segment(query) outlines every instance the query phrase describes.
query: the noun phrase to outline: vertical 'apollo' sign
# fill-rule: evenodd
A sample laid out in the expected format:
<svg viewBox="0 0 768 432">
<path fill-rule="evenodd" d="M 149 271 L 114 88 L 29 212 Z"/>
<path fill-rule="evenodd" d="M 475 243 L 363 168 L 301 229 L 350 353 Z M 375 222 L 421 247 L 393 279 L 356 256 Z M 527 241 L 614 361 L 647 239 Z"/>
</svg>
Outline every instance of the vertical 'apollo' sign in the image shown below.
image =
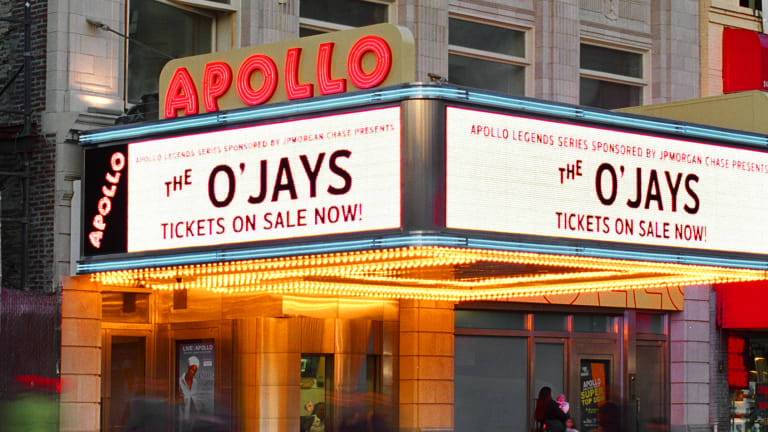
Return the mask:
<svg viewBox="0 0 768 432">
<path fill-rule="evenodd" d="M 166 118 L 321 96 L 337 94 L 412 81 L 414 77 L 414 45 L 412 36 L 407 29 L 388 24 L 371 26 L 225 52 L 188 57 L 171 61 L 163 69 L 160 76 L 160 114 Z"/>
</svg>

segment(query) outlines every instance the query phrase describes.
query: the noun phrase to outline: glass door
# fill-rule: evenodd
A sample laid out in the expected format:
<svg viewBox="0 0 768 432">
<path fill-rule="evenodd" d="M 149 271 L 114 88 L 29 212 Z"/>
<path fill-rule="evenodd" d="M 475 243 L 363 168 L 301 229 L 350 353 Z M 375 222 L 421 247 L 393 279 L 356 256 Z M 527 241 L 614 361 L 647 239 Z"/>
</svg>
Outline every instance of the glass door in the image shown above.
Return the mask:
<svg viewBox="0 0 768 432">
<path fill-rule="evenodd" d="M 647 431 L 660 430 L 667 427 L 668 420 L 666 415 L 668 402 L 666 397 L 665 352 L 663 342 L 643 341 L 638 341 L 636 352 L 637 360 L 636 365 L 636 397 L 635 401 L 637 412 L 637 419 L 639 426 L 639 431 Z"/>
<path fill-rule="evenodd" d="M 331 426 L 333 416 L 331 412 L 333 405 L 331 398 L 331 392 L 334 387 L 333 382 L 333 355 L 302 354 L 300 366 L 301 377 L 300 384 L 300 432 L 306 432 L 324 430 L 333 430 Z"/>
<path fill-rule="evenodd" d="M 620 400 L 618 376 L 618 350 L 615 338 L 603 338 L 593 337 L 573 341 L 575 365 L 570 374 L 572 384 L 577 391 L 575 398 L 571 403 L 570 414 L 578 430 L 589 431 L 597 428 L 598 411 L 602 410 L 609 414 L 613 421 L 619 421 Z"/>
<path fill-rule="evenodd" d="M 142 332 L 138 334 L 130 334 L 106 329 L 103 336 L 104 342 L 102 389 L 102 430 L 113 432 L 121 432 L 137 413 L 133 412 L 136 402 L 145 398 L 147 382 L 149 334 Z"/>
</svg>

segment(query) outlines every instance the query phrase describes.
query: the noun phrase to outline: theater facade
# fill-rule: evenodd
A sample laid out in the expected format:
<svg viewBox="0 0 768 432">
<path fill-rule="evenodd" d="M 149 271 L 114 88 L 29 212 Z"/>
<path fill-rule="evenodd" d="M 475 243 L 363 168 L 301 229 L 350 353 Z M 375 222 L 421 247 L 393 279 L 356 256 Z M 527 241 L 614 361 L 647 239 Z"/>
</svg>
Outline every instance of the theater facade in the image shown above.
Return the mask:
<svg viewBox="0 0 768 432">
<path fill-rule="evenodd" d="M 711 288 L 765 281 L 768 229 L 763 222 L 767 203 L 759 198 L 768 185 L 768 138 L 762 135 L 495 94 L 442 84 L 408 82 L 413 43 L 401 28 L 385 25 L 285 42 L 259 50 L 207 55 L 169 63 L 161 78 L 163 121 L 80 133 L 84 157 L 81 257 L 77 275 L 64 281 L 62 311 L 62 430 L 118 430 L 132 418 L 136 397 L 157 403 L 178 431 L 203 418 L 226 422 L 235 430 L 303 430 L 318 417 L 329 431 L 362 419 L 378 419 L 397 430 L 532 430 L 535 396 L 543 385 L 565 395 L 578 430 L 595 428 L 598 408 L 610 400 L 620 405 L 626 430 L 706 423 L 699 414 L 704 370 L 714 367 L 698 329 L 708 321 Z"/>
</svg>

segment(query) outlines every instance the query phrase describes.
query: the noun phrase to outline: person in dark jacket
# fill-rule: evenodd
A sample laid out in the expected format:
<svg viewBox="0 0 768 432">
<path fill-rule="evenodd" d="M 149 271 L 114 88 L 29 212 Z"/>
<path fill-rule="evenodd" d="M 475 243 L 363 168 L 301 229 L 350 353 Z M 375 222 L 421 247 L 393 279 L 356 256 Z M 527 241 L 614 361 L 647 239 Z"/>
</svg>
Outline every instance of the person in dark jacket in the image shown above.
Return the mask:
<svg viewBox="0 0 768 432">
<path fill-rule="evenodd" d="M 565 432 L 565 423 L 569 416 L 562 411 L 557 403 L 552 397 L 552 391 L 550 387 L 544 385 L 540 390 L 536 405 L 534 416 L 538 426 L 537 430 L 545 432 Z"/>
</svg>

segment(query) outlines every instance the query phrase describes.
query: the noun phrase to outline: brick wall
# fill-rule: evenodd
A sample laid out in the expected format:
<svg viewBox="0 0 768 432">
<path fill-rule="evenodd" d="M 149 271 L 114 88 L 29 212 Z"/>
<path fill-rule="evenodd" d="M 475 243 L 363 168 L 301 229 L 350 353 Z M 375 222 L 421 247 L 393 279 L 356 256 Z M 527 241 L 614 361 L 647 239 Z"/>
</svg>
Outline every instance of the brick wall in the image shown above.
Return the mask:
<svg viewBox="0 0 768 432">
<path fill-rule="evenodd" d="M 31 107 L 33 112 L 31 138 L 19 137 L 20 127 L 23 122 L 23 116 L 11 114 L 0 115 L 0 171 L 28 174 L 26 184 L 23 175 L 8 175 L 0 177 L 3 222 L 2 227 L 2 265 L 3 285 L 9 288 L 23 288 L 48 290 L 55 286 L 53 279 L 53 242 L 54 222 L 53 215 L 56 144 L 39 136 L 40 117 L 45 110 L 47 7 L 47 0 L 31 0 L 31 60 L 30 77 Z M 22 25 L 14 23 L 3 23 L 0 29 L 0 87 L 9 82 L 12 75 L 23 63 L 24 30 Z M 23 110 L 24 90 L 23 71 L 0 98 L 0 107 Z M 0 15 L 23 19 L 25 1 L 13 0 L 0 4 Z M 23 221 L 28 210 L 27 239 L 23 235 Z M 22 281 L 22 265 L 26 261 L 26 281 Z M 29 208 L 25 210 L 24 196 L 29 198 Z"/>
</svg>

